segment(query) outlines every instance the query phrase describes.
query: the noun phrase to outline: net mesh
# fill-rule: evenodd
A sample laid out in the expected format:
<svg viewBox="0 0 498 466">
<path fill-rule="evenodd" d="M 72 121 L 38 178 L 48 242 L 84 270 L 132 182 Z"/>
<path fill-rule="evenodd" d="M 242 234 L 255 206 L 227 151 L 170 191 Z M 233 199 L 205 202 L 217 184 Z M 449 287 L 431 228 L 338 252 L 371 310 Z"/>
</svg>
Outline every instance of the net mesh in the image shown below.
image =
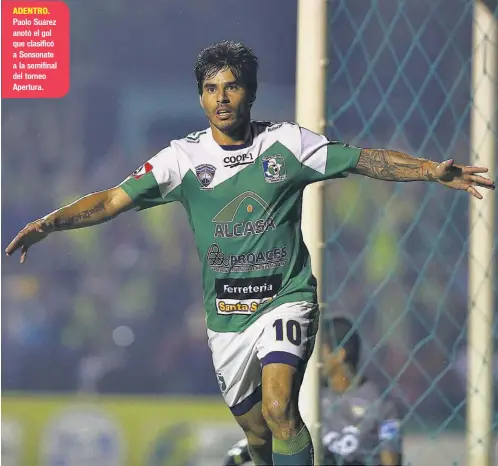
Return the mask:
<svg viewBox="0 0 498 466">
<path fill-rule="evenodd" d="M 326 238 L 324 288 L 327 314 L 352 314 L 364 340 L 363 369 L 384 387 L 386 395 L 394 396 L 402 412 L 408 435 L 405 445 L 406 464 L 464 464 L 465 388 L 466 381 L 468 262 L 468 195 L 425 183 L 389 183 L 352 176 L 342 182 L 325 184 L 325 224 Z M 468 163 L 470 150 L 471 76 L 473 2 L 468 0 L 334 0 L 329 2 L 329 68 L 327 96 L 327 136 L 363 147 L 386 147 L 437 160 L 453 158 L 460 163 Z M 490 5 L 496 17 L 498 12 L 496 5 Z"/>
</svg>

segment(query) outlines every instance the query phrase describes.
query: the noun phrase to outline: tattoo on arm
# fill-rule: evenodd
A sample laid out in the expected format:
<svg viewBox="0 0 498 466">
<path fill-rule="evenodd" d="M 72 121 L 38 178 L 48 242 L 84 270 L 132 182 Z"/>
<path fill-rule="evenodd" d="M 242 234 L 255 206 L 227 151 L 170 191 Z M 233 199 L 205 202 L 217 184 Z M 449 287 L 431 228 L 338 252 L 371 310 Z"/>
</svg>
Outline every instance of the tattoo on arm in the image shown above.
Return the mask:
<svg viewBox="0 0 498 466">
<path fill-rule="evenodd" d="M 79 222 L 90 219 L 95 216 L 95 214 L 105 211 L 105 202 L 100 202 L 90 209 L 84 210 L 75 215 L 64 218 L 57 219 L 53 222 L 56 229 L 67 229 L 78 226 Z M 105 217 L 91 223 L 99 223 L 107 219 Z"/>
<path fill-rule="evenodd" d="M 385 149 L 362 149 L 360 155 L 357 165 L 351 172 L 382 180 L 403 182 L 408 181 L 436 181 L 434 170 L 436 163 L 429 160 L 414 157 L 404 153 Z"/>
</svg>

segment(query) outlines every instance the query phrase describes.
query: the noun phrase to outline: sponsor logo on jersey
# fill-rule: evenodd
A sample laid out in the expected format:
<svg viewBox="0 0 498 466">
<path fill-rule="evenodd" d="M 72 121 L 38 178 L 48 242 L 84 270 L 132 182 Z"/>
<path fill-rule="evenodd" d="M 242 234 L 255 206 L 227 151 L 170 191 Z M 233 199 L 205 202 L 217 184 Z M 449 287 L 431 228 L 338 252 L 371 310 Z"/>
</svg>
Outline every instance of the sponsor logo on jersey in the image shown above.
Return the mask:
<svg viewBox="0 0 498 466">
<path fill-rule="evenodd" d="M 233 155 L 224 157 L 223 161 L 225 167 L 232 168 L 242 165 L 248 165 L 254 163 L 254 157 L 252 153 L 245 153 L 243 154 Z"/>
<path fill-rule="evenodd" d="M 269 205 L 256 193 L 250 191 L 241 194 L 224 206 L 212 220 L 215 225 L 214 238 L 232 238 L 243 237 L 262 234 L 269 230 L 275 230 L 275 225 Z"/>
<path fill-rule="evenodd" d="M 152 171 L 153 169 L 153 165 L 149 162 L 145 162 L 143 165 L 133 172 L 131 176 L 136 180 L 138 180 L 144 176 L 146 174 Z"/>
<path fill-rule="evenodd" d="M 267 128 L 267 132 L 271 132 L 276 130 L 282 127 L 282 123 L 274 123 L 276 124 L 272 124 Z"/>
<path fill-rule="evenodd" d="M 255 252 L 250 252 L 236 255 L 232 254 L 225 254 L 221 249 L 218 244 L 214 243 L 209 247 L 206 256 L 207 265 L 214 271 L 223 273 L 238 272 L 248 272 L 262 270 L 270 270 L 287 265 L 288 259 L 288 252 L 286 246 L 280 247 L 276 247 L 266 250 Z"/>
<path fill-rule="evenodd" d="M 251 235 L 259 235 L 271 229 L 272 230 L 276 228 L 273 220 L 270 216 L 267 220 L 261 219 L 254 221 L 248 221 L 233 223 L 216 224 L 214 237 L 232 238 L 237 237 L 243 237 Z"/>
<path fill-rule="evenodd" d="M 357 451 L 360 446 L 360 436 L 361 432 L 359 428 L 355 426 L 347 426 L 342 428 L 340 432 L 332 431 L 328 432 L 323 438 L 323 445 L 333 454 L 344 458 L 351 457 Z"/>
<path fill-rule="evenodd" d="M 400 430 L 400 421 L 396 419 L 384 420 L 380 425 L 379 432 L 379 440 L 392 440 L 398 438 Z"/>
<path fill-rule="evenodd" d="M 270 132 L 278 129 L 283 126 L 283 123 L 278 123 L 271 121 L 259 121 L 258 124 L 267 127 L 264 129 L 268 132 Z"/>
<path fill-rule="evenodd" d="M 358 418 L 362 418 L 365 414 L 366 410 L 365 407 L 359 405 L 355 405 L 351 407 L 351 410 L 354 417 Z"/>
<path fill-rule="evenodd" d="M 216 279 L 215 283 L 216 297 L 216 305 L 218 314 L 251 314 L 258 310 L 261 305 L 273 299 L 281 288 L 282 282 L 282 275 L 278 274 L 267 277 L 256 277 L 240 279 Z"/>
<path fill-rule="evenodd" d="M 352 398 L 349 404 L 351 409 L 351 411 L 354 417 L 359 418 L 360 418 L 364 417 L 367 410 L 370 404 L 368 401 L 358 397 L 353 397 L 355 398 Z"/>
<path fill-rule="evenodd" d="M 284 158 L 280 153 L 275 155 L 262 157 L 262 165 L 264 177 L 265 181 L 269 183 L 275 183 L 279 182 L 284 181 L 287 177 L 285 162 Z"/>
<path fill-rule="evenodd" d="M 201 184 L 201 189 L 213 189 L 209 187 L 214 177 L 217 168 L 212 165 L 208 164 L 203 164 L 195 167 L 196 175 L 197 178 Z"/>
</svg>

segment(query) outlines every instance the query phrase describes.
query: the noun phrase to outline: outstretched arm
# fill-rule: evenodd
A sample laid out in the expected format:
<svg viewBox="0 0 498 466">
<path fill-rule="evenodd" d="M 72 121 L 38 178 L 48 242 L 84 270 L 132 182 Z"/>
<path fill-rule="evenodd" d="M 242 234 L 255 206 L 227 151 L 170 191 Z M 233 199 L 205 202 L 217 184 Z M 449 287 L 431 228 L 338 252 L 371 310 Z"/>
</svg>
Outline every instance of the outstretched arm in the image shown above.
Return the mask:
<svg viewBox="0 0 498 466">
<path fill-rule="evenodd" d="M 413 157 L 407 154 L 401 152 L 385 149 L 362 149 L 360 155 L 357 165 L 351 172 L 364 175 L 373 178 L 389 181 L 437 181 L 435 171 L 438 164 L 429 160 Z"/>
<path fill-rule="evenodd" d="M 47 215 L 42 219 L 50 230 L 54 231 L 59 231 L 82 228 L 106 222 L 121 213 L 134 207 L 131 200 L 121 187 L 116 187 L 111 189 L 90 194 L 81 198 L 74 202 Z"/>
<path fill-rule="evenodd" d="M 25 261 L 27 253 L 29 247 L 47 237 L 51 232 L 82 228 L 106 222 L 119 214 L 132 208 L 134 203 L 121 187 L 116 187 L 111 189 L 90 194 L 35 221 L 30 223 L 23 228 L 7 247 L 5 251 L 9 256 L 17 250 L 21 248 L 21 264 Z"/>
<path fill-rule="evenodd" d="M 474 187 L 482 187 L 490 190 L 495 188 L 494 181 L 479 175 L 479 173 L 486 173 L 488 169 L 483 167 L 456 165 L 451 159 L 440 163 L 429 160 L 411 156 L 402 152 L 386 149 L 362 149 L 357 163 L 351 172 L 382 180 L 403 182 L 412 181 L 436 181 L 446 186 L 455 189 L 464 190 L 481 200 L 482 196 Z"/>
</svg>

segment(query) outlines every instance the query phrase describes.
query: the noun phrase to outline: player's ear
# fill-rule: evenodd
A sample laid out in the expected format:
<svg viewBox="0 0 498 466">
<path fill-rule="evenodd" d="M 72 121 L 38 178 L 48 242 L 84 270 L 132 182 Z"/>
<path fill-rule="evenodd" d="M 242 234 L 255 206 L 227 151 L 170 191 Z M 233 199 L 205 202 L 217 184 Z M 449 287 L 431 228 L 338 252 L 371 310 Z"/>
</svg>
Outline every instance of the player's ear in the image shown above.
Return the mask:
<svg viewBox="0 0 498 466">
<path fill-rule="evenodd" d="M 200 94 L 199 97 L 199 102 L 202 109 L 204 109 L 203 103 L 202 100 L 202 94 Z"/>
</svg>

